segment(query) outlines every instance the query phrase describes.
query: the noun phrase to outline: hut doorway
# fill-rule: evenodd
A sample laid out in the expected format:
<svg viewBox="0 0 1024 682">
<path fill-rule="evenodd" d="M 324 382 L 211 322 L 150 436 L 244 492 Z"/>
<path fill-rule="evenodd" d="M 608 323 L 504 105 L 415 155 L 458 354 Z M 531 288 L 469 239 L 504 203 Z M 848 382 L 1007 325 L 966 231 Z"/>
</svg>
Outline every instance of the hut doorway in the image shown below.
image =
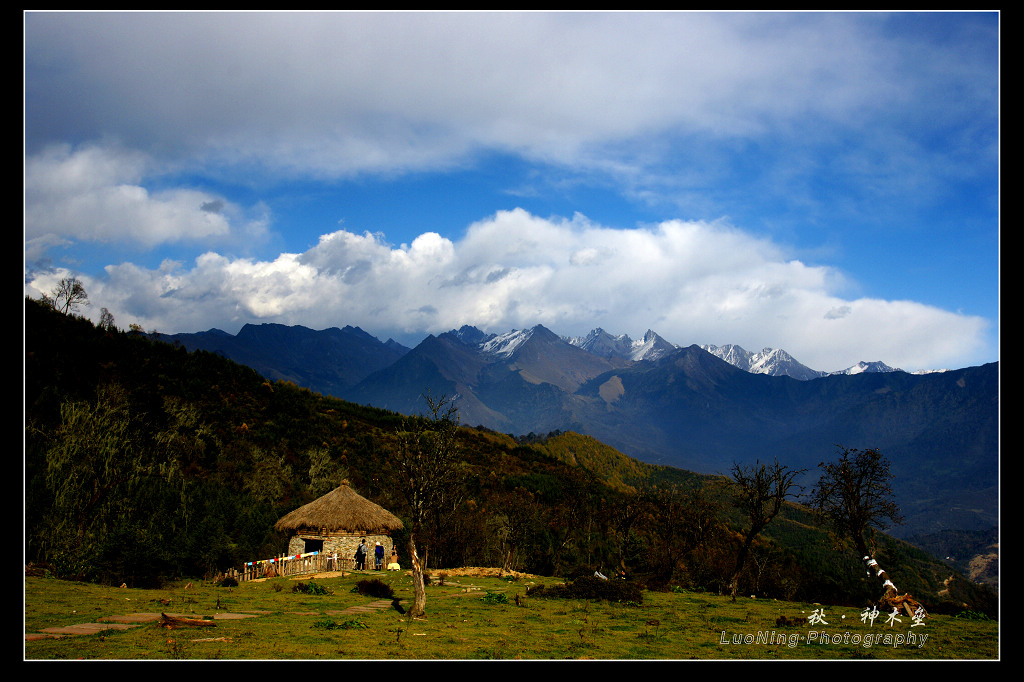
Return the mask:
<svg viewBox="0 0 1024 682">
<path fill-rule="evenodd" d="M 304 553 L 309 553 L 314 551 L 319 552 L 323 551 L 323 547 L 324 543 L 322 539 L 320 540 L 304 538 Z"/>
</svg>

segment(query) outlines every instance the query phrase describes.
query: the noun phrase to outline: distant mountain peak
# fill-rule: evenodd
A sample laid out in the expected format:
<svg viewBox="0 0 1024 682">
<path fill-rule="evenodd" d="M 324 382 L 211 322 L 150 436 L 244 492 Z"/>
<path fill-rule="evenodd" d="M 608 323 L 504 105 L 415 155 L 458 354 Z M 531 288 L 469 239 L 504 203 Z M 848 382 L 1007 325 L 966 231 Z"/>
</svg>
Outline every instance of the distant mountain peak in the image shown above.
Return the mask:
<svg viewBox="0 0 1024 682">
<path fill-rule="evenodd" d="M 811 369 L 799 362 L 784 350 L 767 347 L 756 353 L 750 352 L 735 344 L 719 346 L 705 344 L 701 348 L 739 368 L 752 373 L 776 376 L 789 376 L 796 379 L 805 380 L 834 375 L 851 375 L 865 373 L 892 372 L 904 371 L 879 361 L 873 362 L 860 362 L 844 370 L 828 372 Z"/>
<path fill-rule="evenodd" d="M 675 350 L 676 346 L 666 341 L 652 330 L 648 329 L 641 340 L 634 340 L 626 334 L 614 335 L 599 327 L 594 329 L 585 336 L 577 337 L 563 337 L 563 340 L 572 345 L 604 358 L 620 358 L 634 361 L 645 360 L 656 360 Z"/>
<path fill-rule="evenodd" d="M 705 344 L 701 346 L 704 350 L 737 367 L 751 373 L 775 376 L 788 376 L 802 381 L 824 376 L 828 373 L 811 369 L 796 360 L 787 352 L 781 349 L 765 348 L 756 353 L 747 351 L 740 346 L 733 344 L 718 346 Z"/>
<path fill-rule="evenodd" d="M 586 335 L 581 337 L 563 337 L 563 340 L 572 345 L 598 356 L 607 358 L 614 357 L 628 357 L 633 342 L 628 335 L 613 336 L 602 328 L 598 327 L 594 329 Z"/>
<path fill-rule="evenodd" d="M 831 372 L 832 375 L 851 375 L 865 373 L 893 372 L 902 371 L 901 369 L 892 367 L 880 361 L 868 362 L 861 361 L 856 364 L 844 370 Z"/>
<path fill-rule="evenodd" d="M 667 341 L 652 330 L 648 329 L 645 333 L 642 340 L 633 342 L 630 354 L 629 359 L 636 361 L 644 360 L 653 361 L 658 360 L 676 350 L 676 346 Z"/>
<path fill-rule="evenodd" d="M 464 325 L 457 330 L 454 329 L 446 334 L 452 336 L 469 345 L 477 346 L 495 337 L 497 335 L 484 332 L 474 326 L 468 325 Z"/>
<path fill-rule="evenodd" d="M 479 345 L 481 350 L 486 354 L 495 356 L 506 357 L 511 356 L 517 348 L 531 338 L 536 327 L 524 330 L 513 329 L 502 334 L 493 335 L 485 341 Z"/>
<path fill-rule="evenodd" d="M 290 326 L 277 323 L 246 323 L 235 336 L 215 328 L 205 332 L 161 335 L 159 340 L 170 343 L 179 343 L 189 351 L 200 350 L 219 354 L 253 368 L 271 380 L 287 380 L 320 393 L 339 397 L 371 373 L 388 366 L 411 350 L 391 339 L 384 343 L 360 328 L 347 325 L 343 328 L 333 327 L 318 331 L 299 325 Z"/>
</svg>

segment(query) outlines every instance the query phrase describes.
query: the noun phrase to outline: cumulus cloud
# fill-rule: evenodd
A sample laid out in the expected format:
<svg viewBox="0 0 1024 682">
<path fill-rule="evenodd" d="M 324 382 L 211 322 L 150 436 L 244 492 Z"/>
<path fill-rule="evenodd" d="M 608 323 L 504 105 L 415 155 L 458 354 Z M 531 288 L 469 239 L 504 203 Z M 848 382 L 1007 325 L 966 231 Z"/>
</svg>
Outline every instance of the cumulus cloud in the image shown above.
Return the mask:
<svg viewBox="0 0 1024 682">
<path fill-rule="evenodd" d="M 149 249 L 163 244 L 185 242 L 227 242 L 240 232 L 250 239 L 265 231 L 265 218 L 246 219 L 241 208 L 209 192 L 182 187 L 150 192 L 143 184 L 143 179 L 153 180 L 152 162 L 143 154 L 110 146 L 87 145 L 79 148 L 65 144 L 51 146 L 25 159 L 25 240 L 27 253 L 40 252 L 53 245 L 64 245 L 76 241 L 133 244 L 142 249 Z"/>
<path fill-rule="evenodd" d="M 152 270 L 128 263 L 107 267 L 107 277 L 86 282 L 91 298 L 106 305 L 124 325 L 133 320 L 164 332 L 189 331 L 269 321 L 323 328 L 351 324 L 381 336 L 413 332 L 442 332 L 468 323 L 493 332 L 542 324 L 563 335 L 580 335 L 597 326 L 638 338 L 649 327 L 677 345 L 736 343 L 755 350 L 765 346 L 784 348 L 812 368 L 836 371 L 862 360 L 880 360 L 909 369 L 941 366 L 982 349 L 986 321 L 911 302 L 868 299 L 845 300 L 836 292 L 837 273 L 788 258 L 783 248 L 724 224 L 672 221 L 626 231 L 597 225 L 580 216 L 562 220 L 540 218 L 522 210 L 501 212 L 471 225 L 462 239 L 454 242 L 433 233 L 422 234 L 410 244 L 390 245 L 379 235 L 336 231 L 302 254 L 283 254 L 272 260 L 233 259 L 209 251 L 188 267 L 169 261 Z M 34 284 L 45 291 L 44 279 Z"/>
</svg>

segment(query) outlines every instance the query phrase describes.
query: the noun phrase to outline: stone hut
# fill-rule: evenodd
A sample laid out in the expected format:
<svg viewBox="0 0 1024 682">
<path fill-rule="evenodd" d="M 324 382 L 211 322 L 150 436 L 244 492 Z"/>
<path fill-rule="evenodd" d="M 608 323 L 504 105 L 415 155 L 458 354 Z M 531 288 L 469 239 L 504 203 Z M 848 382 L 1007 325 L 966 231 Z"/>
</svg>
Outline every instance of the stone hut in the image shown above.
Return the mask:
<svg viewBox="0 0 1024 682">
<path fill-rule="evenodd" d="M 359 495 L 345 483 L 328 493 L 282 517 L 275 525 L 275 529 L 292 532 L 287 554 L 292 555 L 320 551 L 330 555 L 336 552 L 339 559 L 352 560 L 361 538 L 365 538 L 369 549 L 368 565 L 372 567 L 372 554 L 376 541 L 384 546 L 386 563 L 391 553 L 393 545 L 391 534 L 402 529 L 404 525 L 397 517 L 382 507 Z"/>
</svg>

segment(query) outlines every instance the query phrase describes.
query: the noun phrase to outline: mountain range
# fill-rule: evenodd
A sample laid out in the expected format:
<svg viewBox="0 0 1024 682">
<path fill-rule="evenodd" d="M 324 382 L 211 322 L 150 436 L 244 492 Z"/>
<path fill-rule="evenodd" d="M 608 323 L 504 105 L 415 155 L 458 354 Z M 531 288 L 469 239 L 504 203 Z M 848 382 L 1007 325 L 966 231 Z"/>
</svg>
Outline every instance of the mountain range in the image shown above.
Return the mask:
<svg viewBox="0 0 1024 682">
<path fill-rule="evenodd" d="M 254 369 L 269 379 L 289 381 L 324 395 L 340 397 L 368 374 L 388 366 L 410 350 L 389 338 L 385 343 L 357 327 L 331 328 L 323 330 L 313 330 L 305 327 L 266 323 L 257 325 L 245 324 L 235 336 L 216 328 L 204 332 L 149 335 L 159 340 L 181 345 L 190 351 L 201 350 L 218 354 Z"/>
<path fill-rule="evenodd" d="M 639 460 L 704 473 L 727 473 L 733 464 L 776 459 L 791 467 L 808 470 L 801 482 L 812 485 L 820 462 L 831 459 L 838 446 L 879 449 L 890 459 L 897 498 L 907 522 L 891 534 L 902 536 L 943 531 L 988 529 L 998 524 L 999 364 L 924 374 L 910 374 L 879 363 L 862 363 L 840 373 L 815 372 L 778 349 L 750 353 L 737 346 L 675 346 L 649 330 L 639 342 L 596 329 L 585 337 L 562 337 L 541 325 L 494 335 L 470 326 L 428 337 L 411 349 L 351 327 L 315 331 L 300 327 L 265 324 L 244 326 L 236 337 L 217 329 L 195 334 L 162 335 L 162 340 L 219 353 L 275 379 L 287 380 L 321 393 L 406 414 L 422 413 L 424 392 L 454 397 L 463 423 L 517 435 L 570 430 L 592 436 Z"/>
<path fill-rule="evenodd" d="M 801 380 L 809 380 L 825 376 L 843 374 L 848 375 L 869 372 L 886 372 L 903 371 L 879 361 L 866 362 L 862 361 L 844 370 L 825 372 L 808 368 L 782 349 L 765 348 L 759 352 L 750 352 L 737 345 L 729 344 L 724 346 L 702 345 L 701 348 L 735 366 L 752 373 L 776 376 L 787 376 Z"/>
</svg>

